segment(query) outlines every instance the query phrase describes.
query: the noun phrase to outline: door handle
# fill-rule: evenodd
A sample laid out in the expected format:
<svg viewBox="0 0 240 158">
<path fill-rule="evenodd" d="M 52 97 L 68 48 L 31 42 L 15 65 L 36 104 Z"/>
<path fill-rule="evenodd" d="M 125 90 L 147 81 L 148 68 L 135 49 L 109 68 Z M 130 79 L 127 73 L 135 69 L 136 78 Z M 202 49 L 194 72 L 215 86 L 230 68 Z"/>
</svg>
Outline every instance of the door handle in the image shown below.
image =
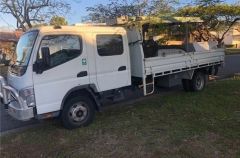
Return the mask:
<svg viewBox="0 0 240 158">
<path fill-rule="evenodd" d="M 78 79 L 80 77 L 84 77 L 88 75 L 88 72 L 86 71 L 82 71 L 77 74 Z"/>
<path fill-rule="evenodd" d="M 126 70 L 126 66 L 122 66 L 118 68 L 118 71 L 125 71 Z"/>
</svg>

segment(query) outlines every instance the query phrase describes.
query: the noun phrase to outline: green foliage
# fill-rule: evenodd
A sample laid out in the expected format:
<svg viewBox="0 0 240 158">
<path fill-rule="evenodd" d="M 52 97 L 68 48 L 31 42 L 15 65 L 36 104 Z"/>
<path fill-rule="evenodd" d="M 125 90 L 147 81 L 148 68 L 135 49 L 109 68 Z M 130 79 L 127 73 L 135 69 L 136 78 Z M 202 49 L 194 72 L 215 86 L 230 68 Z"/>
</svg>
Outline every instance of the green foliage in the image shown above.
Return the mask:
<svg viewBox="0 0 240 158">
<path fill-rule="evenodd" d="M 63 25 L 67 25 L 68 23 L 64 17 L 57 16 L 53 16 L 50 21 L 50 25 L 58 26 Z"/>
<path fill-rule="evenodd" d="M 87 7 L 86 9 L 89 13 L 89 20 L 97 22 L 105 22 L 105 19 L 108 18 L 112 18 L 120 16 L 135 16 L 139 14 L 141 14 L 137 11 L 144 6 L 140 5 L 130 4 L 126 2 L 124 4 L 124 1 L 125 0 L 121 1 L 110 0 L 108 4 L 104 5 L 102 4 L 98 4 L 92 7 Z"/>
<path fill-rule="evenodd" d="M 224 46 L 227 48 L 234 48 L 236 46 L 233 44 L 228 44 Z"/>
<path fill-rule="evenodd" d="M 233 48 L 226 48 L 225 50 L 225 54 L 240 54 L 240 48 L 235 48 L 231 47 Z"/>
<path fill-rule="evenodd" d="M 109 3 L 105 5 L 101 4 L 96 5 L 93 7 L 87 7 L 87 11 L 89 12 L 89 18 L 91 21 L 104 22 L 106 18 L 113 18 L 121 16 L 130 16 L 128 17 L 137 16 L 154 15 L 158 15 L 170 13 L 174 10 L 172 6 L 172 5 L 177 3 L 177 0 L 148 0 L 150 1 L 142 0 L 130 0 L 132 1 L 124 0 L 109 0 Z"/>
<path fill-rule="evenodd" d="M 202 17 L 200 18 L 204 21 L 201 26 L 200 24 L 198 32 L 201 34 L 205 33 L 206 35 L 207 36 L 212 37 L 218 41 L 219 43 L 223 41 L 225 35 L 239 20 L 240 22 L 240 7 L 239 5 L 235 5 L 223 4 L 217 3 L 219 4 L 204 6 L 192 6 L 184 7 L 178 10 L 177 15 L 182 16 L 191 16 Z M 211 35 L 209 31 L 213 31 L 217 32 L 217 35 Z M 205 40 L 204 37 L 203 40 Z"/>
<path fill-rule="evenodd" d="M 200 17 L 207 23 L 209 23 L 209 27 L 213 29 L 215 25 L 219 23 L 222 25 L 222 24 L 227 25 L 233 21 L 235 19 L 240 17 L 240 6 L 236 5 L 221 4 L 217 4 L 219 5 L 205 7 L 199 6 L 189 7 L 185 7 L 179 10 L 177 14 L 183 16 L 195 16 Z"/>
<path fill-rule="evenodd" d="M 220 3 L 224 2 L 226 0 L 195 0 L 195 4 L 201 6 L 213 6 Z"/>
<path fill-rule="evenodd" d="M 178 0 L 151 0 L 148 5 L 147 13 L 145 14 L 153 16 L 158 16 L 170 14 L 174 11 L 174 7 L 173 6 L 174 4 L 178 4 Z"/>
</svg>

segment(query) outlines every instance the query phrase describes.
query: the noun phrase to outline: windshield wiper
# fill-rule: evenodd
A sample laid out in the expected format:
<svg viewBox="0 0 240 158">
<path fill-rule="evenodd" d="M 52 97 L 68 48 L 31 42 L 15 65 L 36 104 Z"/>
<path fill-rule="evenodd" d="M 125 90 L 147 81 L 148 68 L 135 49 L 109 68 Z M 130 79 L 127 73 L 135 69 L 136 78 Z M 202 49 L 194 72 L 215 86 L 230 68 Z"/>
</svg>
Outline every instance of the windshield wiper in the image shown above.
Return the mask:
<svg viewBox="0 0 240 158">
<path fill-rule="evenodd" d="M 19 66 L 15 64 L 17 63 L 21 64 L 25 62 L 22 61 L 14 61 L 16 62 L 11 62 L 13 63 L 8 66 L 12 67 Z"/>
</svg>

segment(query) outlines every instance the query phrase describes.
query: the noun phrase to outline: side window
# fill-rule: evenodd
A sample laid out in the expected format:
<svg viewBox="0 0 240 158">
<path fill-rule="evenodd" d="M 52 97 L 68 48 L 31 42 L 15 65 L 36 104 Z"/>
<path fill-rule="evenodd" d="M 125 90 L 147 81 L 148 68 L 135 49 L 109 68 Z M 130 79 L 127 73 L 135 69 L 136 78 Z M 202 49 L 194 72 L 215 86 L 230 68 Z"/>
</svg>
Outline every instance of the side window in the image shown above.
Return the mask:
<svg viewBox="0 0 240 158">
<path fill-rule="evenodd" d="M 121 35 L 109 35 L 105 34 L 103 35 L 98 35 L 96 36 L 97 46 L 97 50 L 99 55 L 102 56 L 110 56 L 119 55 L 123 54 L 123 40 Z"/>
<path fill-rule="evenodd" d="M 50 36 L 45 36 L 42 40 L 40 47 L 39 54 L 39 59 L 42 59 L 41 54 L 41 48 L 44 47 L 48 47 L 50 51 L 50 66 L 51 68 L 59 65 L 69 61 L 77 57 L 81 54 L 82 48 L 82 43 L 80 38 L 78 37 L 80 36 L 72 35 L 48 35 Z"/>
</svg>

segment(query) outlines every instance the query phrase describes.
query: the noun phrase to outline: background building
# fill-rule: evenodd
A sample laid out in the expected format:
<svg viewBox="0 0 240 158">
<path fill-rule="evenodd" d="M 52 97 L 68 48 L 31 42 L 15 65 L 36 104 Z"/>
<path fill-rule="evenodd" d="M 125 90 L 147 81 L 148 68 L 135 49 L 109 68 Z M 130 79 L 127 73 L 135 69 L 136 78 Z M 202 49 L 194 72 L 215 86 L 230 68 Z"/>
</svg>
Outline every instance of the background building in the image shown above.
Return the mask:
<svg viewBox="0 0 240 158">
<path fill-rule="evenodd" d="M 19 39 L 22 34 L 22 31 L 17 31 L 19 30 L 13 31 L 6 31 L 2 30 L 2 32 L 0 29 L 0 64 L 15 57 L 15 52 L 14 54 L 16 46 L 16 45 Z"/>
<path fill-rule="evenodd" d="M 230 31 L 225 35 L 224 44 L 227 45 L 235 45 L 232 47 L 239 48 L 240 48 L 240 24 L 237 26 L 236 26 Z"/>
</svg>

